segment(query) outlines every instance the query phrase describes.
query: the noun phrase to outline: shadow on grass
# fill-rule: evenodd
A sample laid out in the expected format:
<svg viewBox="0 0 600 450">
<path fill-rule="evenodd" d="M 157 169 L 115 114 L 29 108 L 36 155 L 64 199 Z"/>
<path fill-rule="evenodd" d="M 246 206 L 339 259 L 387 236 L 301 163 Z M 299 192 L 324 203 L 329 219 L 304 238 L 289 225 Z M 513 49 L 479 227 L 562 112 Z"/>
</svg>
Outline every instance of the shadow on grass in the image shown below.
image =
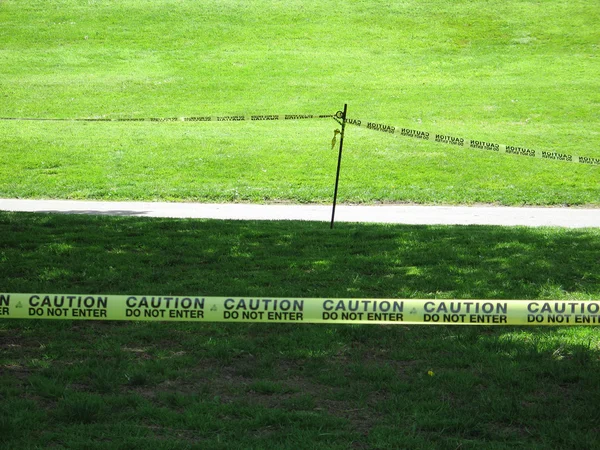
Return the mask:
<svg viewBox="0 0 600 450">
<path fill-rule="evenodd" d="M 38 211 L 39 213 L 50 214 L 83 215 L 98 215 L 105 216 L 103 215 L 114 216 L 142 216 L 148 213 L 147 211 L 120 210 L 69 210 L 65 211 L 51 210 L 47 210 L 43 211 Z"/>
<path fill-rule="evenodd" d="M 596 448 L 599 390 L 597 328 L 523 327 L 377 326 L 205 323 L 79 323 L 67 321 L 6 321 L 0 329 L 1 359 L 0 393 L 8 399 L 0 408 L 0 439 L 19 448 L 42 446 L 51 440 L 72 443 L 84 425 L 88 431 L 80 439 L 92 442 L 108 434 L 128 444 L 121 448 L 145 448 L 157 440 L 191 449 L 191 441 L 205 448 L 270 448 L 283 441 L 282 448 L 462 448 Z M 44 292 L 334 297 L 599 298 L 600 230 L 577 230 L 456 226 L 450 227 L 340 224 L 333 232 L 323 223 L 217 221 L 0 213 L 0 284 L 5 292 Z M 250 446 L 244 436 L 263 439 Z"/>
<path fill-rule="evenodd" d="M 19 213 L 1 213 L 0 218 L 0 249 L 3 261 L 0 272 L 4 291 L 166 295 L 175 294 L 218 296 L 377 297 L 413 298 L 419 297 L 490 298 L 558 298 L 565 297 L 598 298 L 600 291 L 600 230 L 475 226 L 418 226 L 362 224 L 340 224 L 332 231 L 323 223 L 300 222 L 230 221 L 159 219 L 127 217 L 100 217 Z"/>
</svg>

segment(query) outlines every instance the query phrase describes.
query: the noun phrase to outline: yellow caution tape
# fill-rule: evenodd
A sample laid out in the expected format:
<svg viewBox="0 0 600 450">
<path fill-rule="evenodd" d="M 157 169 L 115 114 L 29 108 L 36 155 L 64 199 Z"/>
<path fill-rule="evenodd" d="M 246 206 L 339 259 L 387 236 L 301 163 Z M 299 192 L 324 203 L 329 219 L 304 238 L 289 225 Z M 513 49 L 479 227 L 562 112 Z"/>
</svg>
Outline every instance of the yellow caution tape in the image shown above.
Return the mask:
<svg viewBox="0 0 600 450">
<path fill-rule="evenodd" d="M 346 123 L 376 131 L 413 138 L 445 144 L 453 145 L 458 147 L 486 151 L 498 154 L 509 154 L 542 159 L 569 162 L 590 165 L 600 165 L 600 157 L 579 156 L 564 152 L 558 151 L 542 151 L 519 146 L 501 144 L 493 142 L 471 139 L 409 128 L 400 127 L 382 124 L 355 119 L 347 119 Z"/>
<path fill-rule="evenodd" d="M 0 297 L 0 318 L 21 319 L 127 320 L 142 321 L 247 322 L 284 323 L 373 324 L 531 325 L 592 326 L 600 325 L 600 301 L 532 300 L 486 300 L 372 299 L 209 297 L 191 296 L 104 295 L 2 293 Z"/>
<path fill-rule="evenodd" d="M 501 144 L 493 142 L 465 138 L 432 132 L 365 121 L 358 119 L 346 119 L 345 123 L 369 129 L 386 133 L 452 145 L 465 148 L 482 150 L 502 154 L 510 154 L 529 157 L 591 165 L 600 165 L 600 157 L 579 156 L 559 151 L 542 151 L 519 146 Z M 103 117 L 87 118 L 34 118 L 12 117 L 0 117 L 0 121 L 60 121 L 83 122 L 229 122 L 290 120 L 313 119 L 334 118 L 339 116 L 330 114 L 316 115 L 271 115 L 245 115 L 211 116 L 131 118 L 107 118 Z M 331 147 L 335 146 L 336 132 L 334 136 Z"/>
<path fill-rule="evenodd" d="M 292 114 L 288 115 L 240 115 L 218 116 L 203 116 L 181 117 L 171 117 L 133 118 L 105 118 L 101 117 L 91 118 L 36 118 L 0 117 L 0 120 L 7 121 L 60 121 L 83 122 L 212 122 L 230 122 L 253 121 L 299 120 L 304 119 L 314 119 L 333 118 L 332 114 L 322 115 L 311 115 Z"/>
</svg>

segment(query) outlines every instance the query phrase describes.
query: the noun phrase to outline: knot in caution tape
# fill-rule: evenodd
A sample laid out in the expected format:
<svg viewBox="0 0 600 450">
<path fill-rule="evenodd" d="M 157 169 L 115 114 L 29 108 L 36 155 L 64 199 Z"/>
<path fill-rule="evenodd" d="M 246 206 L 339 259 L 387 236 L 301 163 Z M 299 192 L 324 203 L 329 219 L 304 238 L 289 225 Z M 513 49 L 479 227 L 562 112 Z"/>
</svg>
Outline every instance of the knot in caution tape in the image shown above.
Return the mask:
<svg viewBox="0 0 600 450">
<path fill-rule="evenodd" d="M 336 138 L 338 134 L 341 134 L 341 131 L 339 129 L 335 129 L 337 130 L 334 130 L 334 134 L 331 145 L 331 149 L 333 149 L 335 146 L 336 142 Z"/>
</svg>

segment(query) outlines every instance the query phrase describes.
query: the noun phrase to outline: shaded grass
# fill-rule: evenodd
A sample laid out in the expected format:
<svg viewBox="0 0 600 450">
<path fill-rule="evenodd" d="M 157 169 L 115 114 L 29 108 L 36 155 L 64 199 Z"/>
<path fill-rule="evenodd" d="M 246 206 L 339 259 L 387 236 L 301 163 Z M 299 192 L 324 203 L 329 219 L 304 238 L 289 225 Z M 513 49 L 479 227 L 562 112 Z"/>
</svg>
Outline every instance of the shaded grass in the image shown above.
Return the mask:
<svg viewBox="0 0 600 450">
<path fill-rule="evenodd" d="M 95 448 L 335 448 L 597 448 L 599 341 L 597 328 L 366 326 L 130 322 L 12 321 L 0 321 L 0 437 L 5 448 L 61 446 Z M 546 228 L 446 227 L 339 224 L 334 231 L 320 223 L 284 222 L 205 221 L 1 213 L 0 218 L 0 277 L 4 291 L 76 292 L 276 296 L 518 298 L 599 299 L 598 265 L 600 246 L 598 230 L 570 230 Z"/>
<path fill-rule="evenodd" d="M 600 283 L 597 267 L 600 250 L 597 230 L 472 226 L 413 226 L 362 224 L 339 224 L 333 232 L 323 223 L 299 222 L 221 221 L 154 219 L 144 218 L 1 213 L 1 275 L 5 292 L 68 292 L 116 294 L 120 293 L 199 294 L 210 296 L 377 297 L 408 298 L 422 297 L 475 298 L 557 298 L 597 296 Z"/>
<path fill-rule="evenodd" d="M 140 446 L 156 440 L 171 448 L 253 448 L 298 446 L 302 448 L 436 447 L 501 448 L 524 446 L 531 448 L 581 447 L 594 448 L 597 430 L 598 336 L 594 329 L 475 329 L 455 327 L 378 327 L 231 325 L 102 324 L 88 323 L 81 327 L 70 322 L 2 322 L 2 343 L 16 342 L 3 350 L 0 382 L 3 398 L 4 442 L 10 449 L 30 445 L 93 445 L 99 448 Z M 32 359 L 45 356 L 49 360 L 46 370 L 31 364 Z M 145 383 L 131 383 L 130 373 L 147 373 Z M 110 374 L 111 391 L 99 387 L 99 380 Z M 48 385 L 64 393 L 60 396 L 47 396 Z M 221 340 L 225 352 L 214 352 L 214 340 Z M 99 361 L 106 368 L 97 370 Z"/>
</svg>

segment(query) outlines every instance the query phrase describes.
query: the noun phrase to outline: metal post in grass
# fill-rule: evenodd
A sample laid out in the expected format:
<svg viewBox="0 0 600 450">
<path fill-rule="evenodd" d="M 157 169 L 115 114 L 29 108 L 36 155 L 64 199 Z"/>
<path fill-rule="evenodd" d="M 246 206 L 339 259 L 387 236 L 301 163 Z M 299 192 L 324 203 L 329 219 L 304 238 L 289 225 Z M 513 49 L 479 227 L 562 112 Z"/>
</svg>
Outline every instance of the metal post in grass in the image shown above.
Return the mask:
<svg viewBox="0 0 600 450">
<path fill-rule="evenodd" d="M 335 183 L 333 202 L 332 213 L 331 220 L 330 229 L 333 229 L 334 225 L 335 213 L 340 173 L 342 156 L 343 147 L 344 135 L 347 113 L 347 104 L 345 103 L 343 111 L 338 111 L 335 116 L 336 121 L 341 124 L 340 138 L 338 159 L 336 176 Z M 334 133 L 334 143 L 335 141 L 335 137 L 336 133 Z"/>
</svg>

